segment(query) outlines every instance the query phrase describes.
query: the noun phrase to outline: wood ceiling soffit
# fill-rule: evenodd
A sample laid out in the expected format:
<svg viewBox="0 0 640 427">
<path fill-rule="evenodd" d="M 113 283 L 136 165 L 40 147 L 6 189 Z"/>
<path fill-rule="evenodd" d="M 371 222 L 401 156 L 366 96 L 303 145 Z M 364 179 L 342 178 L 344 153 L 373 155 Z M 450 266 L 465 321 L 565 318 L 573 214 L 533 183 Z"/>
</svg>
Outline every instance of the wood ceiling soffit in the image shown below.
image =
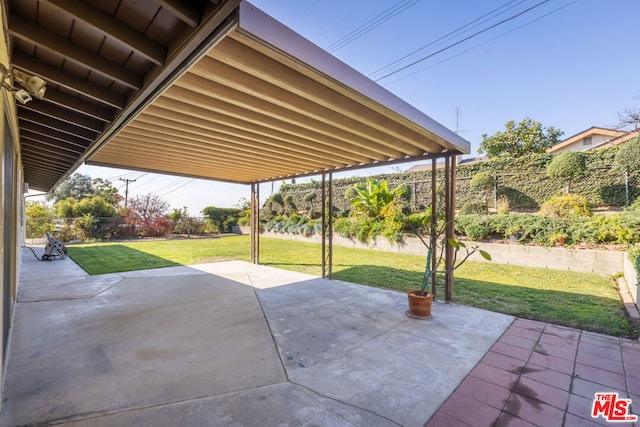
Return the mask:
<svg viewBox="0 0 640 427">
<path fill-rule="evenodd" d="M 155 68 L 146 76 L 144 85 L 141 90 L 105 130 L 95 143 L 78 162 L 85 162 L 122 129 L 138 113 L 142 111 L 149 101 L 168 85 L 177 68 L 189 60 L 203 43 L 213 43 L 234 24 L 234 12 L 241 0 L 224 1 L 219 7 L 212 10 L 210 14 L 200 21 L 202 22 L 189 37 L 185 36 L 180 38 L 168 52 L 163 66 Z"/>
<path fill-rule="evenodd" d="M 83 152 L 87 149 L 85 144 L 79 144 L 73 141 L 62 141 L 58 139 L 53 138 L 45 134 L 35 132 L 29 129 L 23 129 L 21 132 L 21 137 L 33 140 L 53 146 L 57 145 L 70 147 L 71 148 L 76 147 L 79 152 Z"/>
<path fill-rule="evenodd" d="M 53 139 L 65 143 L 73 144 L 82 147 L 87 148 L 91 142 L 75 136 L 71 136 L 63 132 L 57 130 L 53 130 L 41 125 L 31 123 L 27 124 L 23 123 L 23 127 L 25 131 L 29 131 L 39 135 Z"/>
<path fill-rule="evenodd" d="M 34 144 L 41 147 L 49 147 L 53 150 L 62 150 L 71 153 L 77 157 L 78 154 L 82 154 L 86 149 L 83 147 L 79 147 L 75 145 L 67 143 L 63 143 L 44 137 L 40 135 L 31 133 L 26 130 L 21 133 L 21 141 L 25 146 L 34 145 Z"/>
<path fill-rule="evenodd" d="M 191 2 L 186 2 L 178 0 L 154 0 L 154 2 L 167 9 L 174 15 L 191 27 L 195 28 L 198 24 L 200 19 L 200 12 L 196 10 Z"/>
<path fill-rule="evenodd" d="M 29 165 L 37 165 L 41 172 L 48 171 L 63 172 L 70 164 L 62 162 L 53 163 L 45 161 L 38 155 L 25 155 L 22 160 L 24 164 Z M 33 174 L 38 174 L 38 171 L 29 171 Z"/>
<path fill-rule="evenodd" d="M 9 19 L 11 23 L 10 28 L 10 33 L 16 37 L 25 39 L 42 49 L 52 51 L 62 56 L 68 61 L 73 61 L 92 70 L 92 72 L 99 74 L 106 78 L 114 80 L 133 90 L 139 90 L 142 86 L 142 78 L 127 70 L 105 59 L 99 55 L 79 47 L 68 40 L 61 37 L 54 33 L 45 31 L 41 28 L 16 15 L 11 15 Z"/>
<path fill-rule="evenodd" d="M 122 109 L 126 103 L 126 97 L 116 94 L 105 88 L 98 87 L 82 79 L 71 76 L 71 74 L 60 69 L 43 63 L 20 53 L 15 53 L 12 58 L 13 65 L 21 69 L 32 73 L 61 86 L 70 91 L 81 94 L 93 100 L 117 109 Z"/>
<path fill-rule="evenodd" d="M 57 151 L 53 151 L 53 149 L 46 147 L 37 147 L 26 145 L 20 148 L 26 154 L 31 155 L 39 157 L 53 161 L 64 161 L 68 163 L 73 164 L 77 156 L 73 154 L 69 154 Z"/>
<path fill-rule="evenodd" d="M 69 111 L 49 103 L 41 101 L 39 102 L 31 102 L 20 107 L 19 111 L 30 110 L 51 118 L 74 125 L 81 128 L 97 133 L 101 132 L 105 125 L 100 121 L 80 114 L 73 111 Z"/>
<path fill-rule="evenodd" d="M 114 19 L 113 16 L 99 10 L 81 1 L 73 0 L 45 0 L 56 6 L 61 10 L 99 31 L 105 36 L 129 48 L 149 61 L 157 65 L 161 65 L 165 59 L 166 53 L 166 49 L 151 40 L 132 28 Z"/>
<path fill-rule="evenodd" d="M 113 118 L 115 110 L 89 102 L 79 97 L 70 95 L 54 89 L 52 88 L 47 88 L 45 100 L 50 103 L 71 111 L 84 115 L 91 118 L 99 120 L 105 123 L 110 122 Z"/>
<path fill-rule="evenodd" d="M 19 119 L 24 121 L 42 125 L 48 128 L 64 132 L 72 136 L 76 136 L 89 141 L 93 141 L 97 135 L 97 132 L 91 131 L 57 119 L 47 116 L 41 114 L 35 110 L 25 110 L 20 111 Z"/>
</svg>

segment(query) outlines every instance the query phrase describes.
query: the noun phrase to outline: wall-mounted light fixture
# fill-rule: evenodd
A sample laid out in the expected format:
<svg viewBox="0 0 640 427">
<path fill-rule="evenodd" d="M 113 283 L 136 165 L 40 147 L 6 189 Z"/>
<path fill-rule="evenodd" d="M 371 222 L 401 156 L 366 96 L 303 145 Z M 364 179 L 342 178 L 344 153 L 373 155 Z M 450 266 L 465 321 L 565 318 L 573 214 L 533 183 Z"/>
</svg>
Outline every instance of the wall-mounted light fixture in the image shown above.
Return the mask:
<svg viewBox="0 0 640 427">
<path fill-rule="evenodd" d="M 9 70 L 2 64 L 0 64 L 0 71 L 2 71 L 2 86 L 7 89 L 13 92 L 15 99 L 20 103 L 25 104 L 32 100 L 32 96 L 41 99 L 43 98 L 46 90 L 46 81 L 37 76 L 31 75 L 19 70 Z M 15 87 L 15 83 L 19 84 L 22 88 Z M 9 78 L 9 82 L 5 81 Z"/>
</svg>

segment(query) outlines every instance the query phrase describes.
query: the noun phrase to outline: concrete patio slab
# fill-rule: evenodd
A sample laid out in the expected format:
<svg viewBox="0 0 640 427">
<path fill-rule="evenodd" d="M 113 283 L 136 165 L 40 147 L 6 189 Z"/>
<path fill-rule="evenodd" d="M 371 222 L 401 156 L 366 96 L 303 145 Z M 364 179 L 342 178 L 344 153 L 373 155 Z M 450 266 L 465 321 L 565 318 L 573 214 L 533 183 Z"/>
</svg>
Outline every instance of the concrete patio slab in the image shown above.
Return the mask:
<svg viewBox="0 0 640 427">
<path fill-rule="evenodd" d="M 0 424 L 6 426 L 47 423 L 94 426 L 113 425 L 222 425 L 255 426 L 284 425 L 386 425 L 423 426 L 513 321 L 512 317 L 457 305 L 435 304 L 433 320 L 423 321 L 405 317 L 406 298 L 404 294 L 236 261 L 186 267 L 176 267 L 104 276 L 84 277 L 88 289 L 100 283 L 111 285 L 97 294 L 78 295 L 79 278 L 72 267 L 68 284 L 76 293 L 69 298 L 56 297 L 55 290 L 66 296 L 62 271 L 53 282 L 43 279 L 41 273 L 25 272 L 21 286 L 24 295 L 48 295 L 49 301 L 24 299 L 17 301 L 7 364 Z"/>
<path fill-rule="evenodd" d="M 240 392 L 215 396 L 144 409 L 119 413 L 82 421 L 61 424 L 66 427 L 100 427 L 146 425 L 151 425 L 155 427 L 202 426 L 226 427 L 233 426 L 375 426 L 383 427 L 398 425 L 396 423 L 368 412 L 319 395 L 303 387 L 288 383 L 282 383 L 245 390 Z"/>
</svg>

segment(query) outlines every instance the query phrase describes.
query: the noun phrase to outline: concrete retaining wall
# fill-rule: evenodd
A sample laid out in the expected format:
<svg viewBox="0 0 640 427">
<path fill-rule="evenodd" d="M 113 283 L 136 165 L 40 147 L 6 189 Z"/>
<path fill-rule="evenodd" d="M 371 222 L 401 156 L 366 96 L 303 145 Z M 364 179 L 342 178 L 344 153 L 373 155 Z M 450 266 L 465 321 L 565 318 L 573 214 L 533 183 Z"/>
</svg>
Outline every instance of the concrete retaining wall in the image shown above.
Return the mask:
<svg viewBox="0 0 640 427">
<path fill-rule="evenodd" d="M 472 245 L 477 245 L 490 254 L 494 263 L 546 268 L 582 272 L 590 272 L 609 275 L 615 272 L 622 272 L 624 268 L 624 259 L 628 260 L 625 252 L 593 250 L 581 250 L 562 248 L 552 248 L 511 244 L 489 243 L 477 243 L 473 242 Z M 333 241 L 334 245 L 339 246 L 357 248 L 366 248 L 381 251 L 426 255 L 426 249 L 417 238 L 407 238 L 405 244 L 392 244 L 382 237 L 378 237 L 369 245 L 347 239 L 334 234 Z M 261 236 L 305 242 L 321 243 L 321 237 L 317 235 L 307 237 L 285 233 L 265 232 Z M 486 261 L 477 252 L 470 259 L 477 261 Z"/>
<path fill-rule="evenodd" d="M 640 283 L 638 275 L 634 265 L 631 261 L 628 256 L 625 255 L 624 260 L 624 277 L 628 288 L 630 293 L 633 300 L 636 305 L 638 304 L 638 290 Z"/>
</svg>

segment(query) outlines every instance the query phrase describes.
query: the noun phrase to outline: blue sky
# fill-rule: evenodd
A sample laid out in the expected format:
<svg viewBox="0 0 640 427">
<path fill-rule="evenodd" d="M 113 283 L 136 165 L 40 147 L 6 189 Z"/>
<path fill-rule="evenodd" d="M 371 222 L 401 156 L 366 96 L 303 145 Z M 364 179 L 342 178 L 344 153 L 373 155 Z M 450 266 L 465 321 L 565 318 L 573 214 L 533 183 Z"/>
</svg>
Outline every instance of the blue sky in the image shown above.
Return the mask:
<svg viewBox="0 0 640 427">
<path fill-rule="evenodd" d="M 347 0 L 339 1 L 313 0 L 252 0 L 253 4 L 319 46 L 325 49 L 390 9 L 399 13 L 332 53 L 344 62 L 367 76 L 387 65 L 496 9 L 489 21 L 430 46 L 410 59 L 418 60 L 529 8 L 534 9 L 379 81 L 381 85 L 471 142 L 472 154 L 476 154 L 483 133 L 492 134 L 501 130 L 507 121 L 528 117 L 565 131 L 565 138 L 592 126 L 613 126 L 617 121 L 617 114 L 626 107 L 640 107 L 640 70 L 640 24 L 640 1 L 636 0 L 419 0 Z M 206 206 L 232 206 L 241 197 L 248 197 L 249 189 L 243 186 L 84 166 L 78 172 L 112 179 L 120 187 L 119 177 L 140 179 L 129 186 L 132 195 L 153 192 L 163 196 L 174 207 L 187 206 L 193 216 Z M 375 79 L 400 68 L 400 63 L 371 76 Z M 262 186 L 262 195 L 271 193 L 271 184 Z"/>
</svg>

